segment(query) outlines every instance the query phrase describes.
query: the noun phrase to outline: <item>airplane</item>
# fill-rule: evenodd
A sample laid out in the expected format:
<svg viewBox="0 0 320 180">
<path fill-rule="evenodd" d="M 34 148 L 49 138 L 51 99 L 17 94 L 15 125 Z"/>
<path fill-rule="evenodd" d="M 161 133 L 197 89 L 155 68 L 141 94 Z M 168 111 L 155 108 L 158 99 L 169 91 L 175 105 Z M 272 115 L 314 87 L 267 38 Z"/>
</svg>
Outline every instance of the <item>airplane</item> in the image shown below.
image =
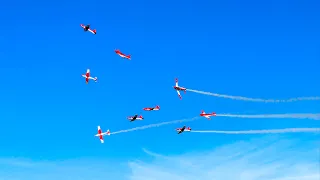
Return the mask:
<svg viewBox="0 0 320 180">
<path fill-rule="evenodd" d="M 86 74 L 83 74 L 82 77 L 86 78 L 86 84 L 88 84 L 89 80 L 90 79 L 94 80 L 96 83 L 98 78 L 96 77 L 92 78 L 94 77 L 90 77 L 90 69 L 87 69 Z"/>
<path fill-rule="evenodd" d="M 136 116 L 129 117 L 127 118 L 131 121 L 130 122 L 137 120 L 143 120 L 144 119 L 141 114 L 138 118 L 138 115 L 134 115 Z"/>
<path fill-rule="evenodd" d="M 209 113 L 205 113 L 202 109 L 200 116 L 207 118 L 209 120 L 210 120 L 210 116 L 216 116 L 216 113 L 215 112 Z"/>
<path fill-rule="evenodd" d="M 80 26 L 85 30 L 83 31 L 88 31 L 94 34 L 96 34 L 96 29 L 92 30 L 91 28 L 90 30 L 90 24 L 86 25 L 80 24 Z"/>
<path fill-rule="evenodd" d="M 160 110 L 160 106 L 158 104 L 156 107 L 152 107 L 151 109 L 151 107 L 143 108 L 143 110 L 148 111 L 156 110 Z"/>
<path fill-rule="evenodd" d="M 104 142 L 103 136 L 106 135 L 110 135 L 110 132 L 108 128 L 107 132 L 104 133 L 103 134 L 101 129 L 100 126 L 98 126 L 98 134 L 94 135 L 97 136 L 100 138 L 101 143 L 105 143 Z"/>
<path fill-rule="evenodd" d="M 178 135 L 179 134 L 185 131 L 188 132 L 192 131 L 191 130 L 191 128 L 189 127 L 184 126 L 181 128 L 177 128 L 176 131 L 178 131 Z"/>
<path fill-rule="evenodd" d="M 177 78 L 175 79 L 176 85 L 172 87 L 177 91 L 177 92 L 180 99 L 182 99 L 182 98 L 179 91 L 184 91 L 186 94 L 186 88 L 178 86 L 178 79 Z"/>
<path fill-rule="evenodd" d="M 120 50 L 115 50 L 115 53 L 119 55 L 120 57 L 125 58 L 129 60 L 131 60 L 131 55 L 127 55 L 123 54 Z"/>
</svg>

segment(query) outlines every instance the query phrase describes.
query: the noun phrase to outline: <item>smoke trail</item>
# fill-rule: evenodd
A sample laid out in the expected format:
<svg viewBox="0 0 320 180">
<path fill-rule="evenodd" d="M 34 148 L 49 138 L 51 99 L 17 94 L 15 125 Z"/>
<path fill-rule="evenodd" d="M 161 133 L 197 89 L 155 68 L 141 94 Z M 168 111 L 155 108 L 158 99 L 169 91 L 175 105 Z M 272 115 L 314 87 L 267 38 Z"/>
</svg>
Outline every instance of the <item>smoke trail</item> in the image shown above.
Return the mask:
<svg viewBox="0 0 320 180">
<path fill-rule="evenodd" d="M 216 116 L 225 117 L 245 118 L 288 118 L 305 119 L 312 119 L 319 120 L 320 118 L 320 114 L 316 114 L 309 113 L 305 114 L 271 114 L 253 115 L 243 115 L 225 114 L 216 114 Z"/>
<path fill-rule="evenodd" d="M 285 129 L 279 129 L 261 130 L 253 130 L 235 131 L 218 131 L 214 130 L 210 131 L 211 130 L 205 131 L 192 131 L 190 132 L 205 133 L 210 133 L 227 134 L 260 134 L 283 133 L 312 133 L 310 132 L 318 133 L 316 132 L 320 133 L 320 128 L 287 128 Z"/>
<path fill-rule="evenodd" d="M 320 97 L 302 97 L 292 98 L 284 100 L 270 99 L 250 98 L 248 97 L 236 96 L 220 94 L 208 92 L 201 91 L 189 89 L 186 90 L 192 92 L 193 92 L 201 94 L 213 96 L 218 97 L 226 98 L 236 100 L 250 101 L 257 102 L 274 103 L 288 102 L 301 101 L 305 101 L 310 100 L 308 101 L 315 100 L 320 100 Z"/>
<path fill-rule="evenodd" d="M 127 132 L 141 130 L 150 128 L 157 127 L 170 124 L 180 123 L 185 122 L 189 122 L 197 119 L 200 117 L 195 117 L 193 118 L 185 119 L 172 121 L 159 123 L 155 124 L 153 124 L 137 127 L 125 130 L 122 130 L 110 133 L 111 134 L 125 133 Z"/>
</svg>

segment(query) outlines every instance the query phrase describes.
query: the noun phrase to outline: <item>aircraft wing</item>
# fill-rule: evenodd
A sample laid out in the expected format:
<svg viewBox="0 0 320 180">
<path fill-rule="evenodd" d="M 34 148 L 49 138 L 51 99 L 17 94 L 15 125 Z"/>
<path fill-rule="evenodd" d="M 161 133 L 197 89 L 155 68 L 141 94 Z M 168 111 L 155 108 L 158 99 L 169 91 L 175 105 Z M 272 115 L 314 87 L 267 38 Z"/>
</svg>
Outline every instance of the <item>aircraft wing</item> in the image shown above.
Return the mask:
<svg viewBox="0 0 320 180">
<path fill-rule="evenodd" d="M 98 134 L 96 135 L 99 135 L 99 140 L 100 138 L 101 143 L 105 143 L 104 142 L 102 131 L 100 127 L 100 126 L 97 127 L 98 130 Z"/>
<path fill-rule="evenodd" d="M 183 126 L 178 133 L 179 134 L 183 132 L 184 132 L 186 127 L 184 126 Z"/>
<path fill-rule="evenodd" d="M 180 99 L 182 99 L 180 92 L 177 90 L 177 93 Z"/>
<path fill-rule="evenodd" d="M 175 84 L 176 82 L 176 87 L 178 87 L 178 79 L 176 77 Z"/>
<path fill-rule="evenodd" d="M 135 121 L 137 117 L 137 115 L 136 115 L 132 117 L 129 117 L 130 122 Z"/>
<path fill-rule="evenodd" d="M 103 135 L 101 133 L 99 137 L 102 144 L 103 143 L 104 143 Z"/>
<path fill-rule="evenodd" d="M 86 83 L 88 84 L 89 79 L 90 75 L 90 69 L 87 69 L 86 73 L 85 77 L 86 75 Z"/>
</svg>

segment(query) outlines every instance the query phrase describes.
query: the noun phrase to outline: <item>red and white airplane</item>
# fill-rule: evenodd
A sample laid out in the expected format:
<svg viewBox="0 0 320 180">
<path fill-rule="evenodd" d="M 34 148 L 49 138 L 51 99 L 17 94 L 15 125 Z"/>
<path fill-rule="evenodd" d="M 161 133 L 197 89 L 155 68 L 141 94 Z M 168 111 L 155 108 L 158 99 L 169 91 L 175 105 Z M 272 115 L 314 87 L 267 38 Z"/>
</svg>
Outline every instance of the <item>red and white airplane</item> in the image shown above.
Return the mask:
<svg viewBox="0 0 320 180">
<path fill-rule="evenodd" d="M 191 130 L 191 128 L 189 127 L 184 126 L 181 128 L 177 128 L 176 131 L 178 131 L 178 135 L 179 134 L 185 131 L 190 132 Z"/>
<path fill-rule="evenodd" d="M 155 107 L 151 107 L 143 108 L 143 110 L 147 111 L 151 111 L 156 110 L 154 111 L 159 110 L 160 110 L 160 106 L 158 105 Z"/>
<path fill-rule="evenodd" d="M 207 118 L 209 121 L 210 117 L 211 116 L 216 116 L 216 113 L 215 112 L 209 113 L 205 113 L 202 109 L 200 116 Z"/>
<path fill-rule="evenodd" d="M 137 115 L 129 117 L 128 116 L 128 120 L 130 120 L 130 122 L 137 120 L 143 120 L 144 119 L 142 115 L 139 116 Z"/>
<path fill-rule="evenodd" d="M 101 143 L 105 143 L 104 142 L 103 136 L 106 135 L 110 135 L 110 131 L 108 129 L 107 132 L 102 133 L 102 131 L 99 125 L 98 127 L 98 134 L 94 135 L 97 136 L 100 138 Z"/>
<path fill-rule="evenodd" d="M 90 24 L 86 25 L 80 24 L 80 26 L 85 30 L 83 31 L 88 31 L 94 34 L 96 34 L 96 29 L 92 30 L 91 28 L 90 30 Z"/>
<path fill-rule="evenodd" d="M 131 60 L 131 55 L 127 55 L 123 54 L 120 50 L 115 50 L 115 53 L 119 55 L 120 57 L 125 58 L 129 60 Z"/>
<path fill-rule="evenodd" d="M 98 78 L 96 77 L 90 77 L 90 69 L 87 69 L 87 70 L 86 74 L 83 74 L 82 77 L 86 78 L 86 81 L 87 85 L 90 79 L 95 81 L 96 83 Z"/>
<path fill-rule="evenodd" d="M 178 80 L 176 77 L 175 82 L 176 82 L 175 86 L 172 87 L 177 91 L 177 92 L 180 99 L 182 99 L 182 98 L 179 91 L 184 91 L 186 94 L 186 88 L 178 86 Z"/>
</svg>

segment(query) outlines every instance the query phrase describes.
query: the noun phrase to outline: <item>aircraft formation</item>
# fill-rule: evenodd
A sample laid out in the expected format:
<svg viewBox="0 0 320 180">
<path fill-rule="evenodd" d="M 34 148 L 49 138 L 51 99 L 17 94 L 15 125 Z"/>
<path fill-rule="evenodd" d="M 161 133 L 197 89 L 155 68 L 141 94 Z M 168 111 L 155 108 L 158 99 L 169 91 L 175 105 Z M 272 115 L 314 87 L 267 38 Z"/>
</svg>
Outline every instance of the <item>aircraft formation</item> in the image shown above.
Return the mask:
<svg viewBox="0 0 320 180">
<path fill-rule="evenodd" d="M 174 90 L 176 90 L 177 94 L 180 99 L 182 99 L 181 93 L 179 92 L 184 92 L 189 91 L 197 93 L 209 95 L 234 99 L 241 100 L 253 101 L 264 102 L 289 102 L 295 100 L 316 100 L 320 99 L 320 97 L 295 98 L 287 100 L 271 100 L 257 99 L 237 96 L 225 95 L 218 94 L 201 91 L 196 90 L 188 89 L 179 85 L 178 79 L 176 77 L 175 81 L 175 85 L 173 87 Z M 119 133 L 120 132 L 117 132 L 111 133 L 109 129 L 105 132 L 103 132 L 100 126 L 97 127 L 98 133 L 94 136 L 99 137 L 101 143 L 104 143 L 104 139 L 103 136 L 108 135 Z M 96 83 L 98 81 L 98 77 L 92 77 L 91 74 L 90 69 L 87 69 L 86 73 L 81 76 L 86 79 L 85 80 L 86 84 L 89 84 L 89 81 L 92 80 Z M 94 35 L 98 34 L 96 29 L 91 29 L 91 28 L 90 24 L 84 25 L 85 24 L 81 24 L 79 25 L 83 28 L 84 32 L 90 32 Z M 210 120 L 212 116 L 224 116 L 219 114 L 217 115 L 215 112 L 207 113 L 202 110 L 199 117 L 203 117 L 209 120 Z M 120 57 L 129 60 L 131 60 L 131 56 L 130 54 L 126 54 L 122 52 L 118 49 L 117 48 L 114 52 Z M 136 114 L 134 115 L 126 118 L 130 121 L 128 122 L 133 122 L 137 120 L 144 120 L 144 117 L 140 114 Z M 183 127 L 175 129 L 178 135 L 184 132 L 191 132 L 191 128 L 189 127 L 183 126 Z M 153 107 L 146 107 L 142 109 L 145 111 L 159 111 L 161 106 L 157 105 Z M 228 115 L 232 117 L 236 116 L 239 117 L 239 116 L 243 117 L 243 115 Z M 264 117 L 267 115 L 259 115 Z M 195 132 L 197 131 L 192 131 Z"/>
</svg>

